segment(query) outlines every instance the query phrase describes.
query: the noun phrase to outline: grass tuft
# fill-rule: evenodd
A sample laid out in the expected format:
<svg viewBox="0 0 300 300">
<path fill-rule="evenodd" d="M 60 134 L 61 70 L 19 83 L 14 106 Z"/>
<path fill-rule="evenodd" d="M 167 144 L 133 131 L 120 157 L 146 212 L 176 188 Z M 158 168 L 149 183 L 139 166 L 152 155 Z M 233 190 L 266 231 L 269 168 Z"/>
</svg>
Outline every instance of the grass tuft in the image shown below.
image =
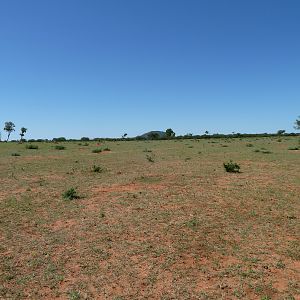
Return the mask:
<svg viewBox="0 0 300 300">
<path fill-rule="evenodd" d="M 62 195 L 64 199 L 69 200 L 78 199 L 80 198 L 79 195 L 78 195 L 76 190 L 73 187 L 69 189 L 62 194 L 64 195 Z"/>
</svg>

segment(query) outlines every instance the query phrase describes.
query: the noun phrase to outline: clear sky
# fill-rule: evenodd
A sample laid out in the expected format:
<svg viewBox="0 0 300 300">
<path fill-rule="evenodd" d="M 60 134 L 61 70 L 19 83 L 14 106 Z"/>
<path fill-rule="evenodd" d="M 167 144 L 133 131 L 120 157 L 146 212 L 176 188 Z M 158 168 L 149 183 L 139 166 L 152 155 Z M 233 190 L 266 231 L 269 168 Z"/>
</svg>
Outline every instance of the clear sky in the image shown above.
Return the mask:
<svg viewBox="0 0 300 300">
<path fill-rule="evenodd" d="M 18 129 L 22 126 L 28 127 L 27 138 L 49 138 L 61 136 L 79 138 L 83 136 L 96 137 L 119 137 L 126 132 L 131 137 L 151 130 L 164 130 L 170 127 L 178 134 L 201 134 L 206 130 L 212 133 L 249 132 L 274 132 L 281 128 L 293 132 L 293 123 L 300 112 L 300 0 L 290 0 L 117 0 L 0 0 L 0 121 L 2 129 L 5 121 L 13 121 Z M 17 138 L 16 132 L 11 138 Z"/>
</svg>

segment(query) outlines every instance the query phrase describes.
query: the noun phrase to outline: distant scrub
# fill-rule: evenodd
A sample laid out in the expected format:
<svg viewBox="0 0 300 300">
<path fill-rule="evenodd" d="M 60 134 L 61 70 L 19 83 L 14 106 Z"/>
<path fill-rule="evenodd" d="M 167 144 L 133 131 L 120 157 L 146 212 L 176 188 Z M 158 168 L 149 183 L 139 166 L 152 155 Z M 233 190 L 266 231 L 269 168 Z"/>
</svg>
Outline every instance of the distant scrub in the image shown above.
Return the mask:
<svg viewBox="0 0 300 300">
<path fill-rule="evenodd" d="M 262 150 L 261 153 L 266 154 L 271 154 L 272 152 L 273 151 L 266 150 Z"/>
<path fill-rule="evenodd" d="M 56 142 L 64 142 L 68 140 L 64 137 L 59 137 L 57 138 L 53 138 L 53 140 L 51 141 Z"/>
<path fill-rule="evenodd" d="M 38 149 L 39 148 L 38 145 L 29 144 L 31 145 L 26 145 L 26 149 Z"/>
<path fill-rule="evenodd" d="M 65 150 L 66 147 L 61 145 L 56 145 L 55 148 L 57 150 Z"/>
<path fill-rule="evenodd" d="M 288 150 L 300 150 L 300 148 L 298 147 L 292 147 L 288 148 Z"/>
<path fill-rule="evenodd" d="M 102 151 L 102 149 L 98 148 L 93 150 L 92 149 L 92 153 L 101 153 Z"/>
<path fill-rule="evenodd" d="M 107 147 L 102 150 L 104 151 L 111 151 L 111 149 Z"/>
<path fill-rule="evenodd" d="M 256 149 L 255 148 L 254 152 L 259 153 L 267 154 L 271 154 L 273 152 L 271 151 L 270 151 L 264 148 L 260 149 L 262 150 Z"/>
<path fill-rule="evenodd" d="M 11 156 L 20 156 L 20 154 L 18 153 L 11 153 Z"/>
</svg>

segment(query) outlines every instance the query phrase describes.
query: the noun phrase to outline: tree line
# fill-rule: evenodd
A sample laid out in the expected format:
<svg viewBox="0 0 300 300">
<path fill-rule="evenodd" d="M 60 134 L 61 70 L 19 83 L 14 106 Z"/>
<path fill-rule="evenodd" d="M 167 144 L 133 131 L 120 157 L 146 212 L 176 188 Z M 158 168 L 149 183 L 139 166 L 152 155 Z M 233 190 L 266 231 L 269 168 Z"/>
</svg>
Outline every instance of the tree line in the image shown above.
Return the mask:
<svg viewBox="0 0 300 300">
<path fill-rule="evenodd" d="M 109 140 L 113 141 L 118 140 L 148 140 L 146 139 L 154 140 L 177 139 L 193 139 L 208 138 L 241 137 L 260 137 L 275 136 L 282 135 L 291 136 L 298 135 L 295 133 L 286 133 L 285 130 L 278 130 L 276 134 L 264 133 L 248 134 L 242 133 L 222 134 L 211 134 L 207 131 L 202 135 L 193 135 L 192 133 L 188 133 L 182 136 L 183 135 L 176 136 L 175 132 L 169 127 L 164 133 L 164 135 L 162 136 L 154 132 L 152 133 L 150 132 L 148 137 L 139 136 L 132 138 L 128 138 L 126 133 L 123 134 L 121 138 L 95 138 L 91 140 L 96 141 Z M 4 129 L 7 133 L 6 143 L 7 141 L 8 143 L 11 133 L 15 131 L 15 125 L 12 121 L 6 121 L 4 127 Z M 25 141 L 24 137 L 26 132 L 27 132 L 27 128 L 21 127 L 19 132 L 20 138 L 19 143 Z M 58 138 L 54 138 L 51 140 L 55 142 L 72 141 L 78 141 L 78 139 L 67 139 L 64 137 L 60 137 Z M 296 130 L 300 130 L 300 115 L 294 123 L 294 127 Z M 32 139 L 28 141 L 35 141 L 39 142 L 46 141 L 50 141 L 47 139 Z M 79 140 L 84 141 L 90 141 L 89 137 L 83 137 Z M 1 138 L 1 131 L 0 134 L 0 141 L 2 141 Z"/>
</svg>

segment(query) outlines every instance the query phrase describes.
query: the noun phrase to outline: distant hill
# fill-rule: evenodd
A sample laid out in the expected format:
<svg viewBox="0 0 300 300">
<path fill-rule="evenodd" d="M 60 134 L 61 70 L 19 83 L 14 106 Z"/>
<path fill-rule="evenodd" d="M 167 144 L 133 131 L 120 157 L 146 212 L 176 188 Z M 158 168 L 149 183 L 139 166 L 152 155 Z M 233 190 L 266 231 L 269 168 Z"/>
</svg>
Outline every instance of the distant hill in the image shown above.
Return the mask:
<svg viewBox="0 0 300 300">
<path fill-rule="evenodd" d="M 166 137 L 166 133 L 163 131 L 151 131 L 146 133 L 145 133 L 137 137 L 137 138 L 148 139 L 160 139 Z"/>
</svg>

